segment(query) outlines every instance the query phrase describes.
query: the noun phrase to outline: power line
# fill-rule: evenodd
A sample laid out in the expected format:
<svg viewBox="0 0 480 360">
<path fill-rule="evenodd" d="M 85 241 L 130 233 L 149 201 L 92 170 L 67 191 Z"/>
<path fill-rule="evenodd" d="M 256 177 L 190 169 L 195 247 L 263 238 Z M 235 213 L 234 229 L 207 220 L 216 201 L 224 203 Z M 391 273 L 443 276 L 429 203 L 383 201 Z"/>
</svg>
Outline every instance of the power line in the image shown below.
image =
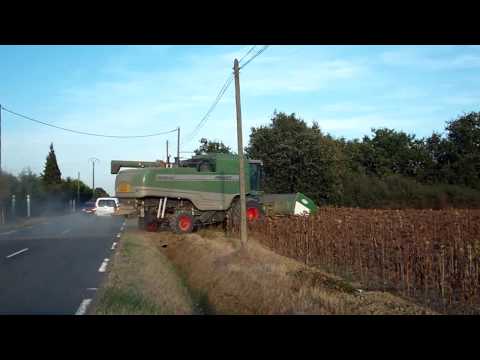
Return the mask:
<svg viewBox="0 0 480 360">
<path fill-rule="evenodd" d="M 186 136 L 186 141 L 187 143 L 192 140 L 192 138 L 198 134 L 198 132 L 205 123 L 210 115 L 218 104 L 233 80 L 233 76 L 230 75 L 220 90 L 215 100 L 207 112 L 200 121 L 192 132 Z M 242 67 L 246 65 L 256 57 L 266 50 L 268 46 L 264 46 L 264 47 L 251 57 Z M 256 45 L 254 45 L 241 57 L 240 62 L 249 54 L 255 49 Z"/>
<path fill-rule="evenodd" d="M 1 109 L 2 110 L 12 114 L 34 122 L 47 126 L 74 133 L 84 135 L 100 137 L 111 138 L 140 138 L 151 137 L 168 134 L 177 131 L 177 129 L 175 129 L 168 131 L 150 134 L 142 135 L 108 135 L 104 134 L 92 133 L 82 131 L 74 130 L 58 126 L 38 120 L 10 110 L 2 106 Z"/>
<path fill-rule="evenodd" d="M 192 132 L 187 135 L 187 142 L 191 140 L 198 132 L 205 123 L 210 115 L 218 104 L 233 80 L 233 76 L 231 74 L 227 79 L 222 87 L 213 103 L 210 107 L 207 112 L 202 118 Z"/>
<path fill-rule="evenodd" d="M 247 56 L 255 49 L 256 45 L 255 45 L 251 47 L 247 53 L 243 55 L 241 59 L 240 58 L 239 63 L 241 63 L 243 59 Z"/>
<path fill-rule="evenodd" d="M 73 133 L 90 136 L 110 138 L 121 138 L 125 139 L 132 138 L 141 138 L 152 137 L 172 133 L 178 131 L 178 128 L 168 131 L 143 135 L 112 135 L 92 133 L 70 129 L 58 126 L 35 119 L 8 109 L 1 105 L 0 110 L 3 110 L 12 114 L 37 123 L 54 128 Z M 187 142 L 192 139 L 206 122 L 208 118 L 218 104 L 233 80 L 233 76 L 230 75 L 222 87 L 213 103 L 194 129 L 187 137 Z M 248 65 L 249 63 L 266 50 L 270 46 L 265 45 L 248 59 L 239 69 L 241 69 Z M 239 62 L 240 62 L 252 52 L 257 47 L 254 44 L 242 57 Z"/>
<path fill-rule="evenodd" d="M 270 45 L 265 45 L 258 51 L 245 63 L 238 69 L 240 69 L 244 68 L 247 65 L 255 58 L 265 51 L 269 46 Z"/>
</svg>

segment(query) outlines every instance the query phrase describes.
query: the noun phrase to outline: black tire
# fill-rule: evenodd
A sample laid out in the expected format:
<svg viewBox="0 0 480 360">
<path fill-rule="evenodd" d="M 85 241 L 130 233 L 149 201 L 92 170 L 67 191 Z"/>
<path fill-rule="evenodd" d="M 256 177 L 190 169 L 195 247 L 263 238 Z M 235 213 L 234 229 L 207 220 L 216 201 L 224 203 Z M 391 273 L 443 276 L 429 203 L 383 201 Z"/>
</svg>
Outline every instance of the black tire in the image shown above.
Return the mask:
<svg viewBox="0 0 480 360">
<path fill-rule="evenodd" d="M 145 227 L 145 218 L 139 217 L 138 218 L 138 229 L 143 230 L 147 229 Z"/>
<path fill-rule="evenodd" d="M 171 230 L 178 234 L 184 234 L 191 233 L 194 228 L 194 218 L 192 214 L 188 212 L 184 211 L 180 211 L 170 218 L 170 226 Z"/>
<path fill-rule="evenodd" d="M 237 226 L 240 224 L 240 205 L 239 198 L 237 198 L 233 200 L 233 201 L 230 208 L 228 209 L 227 214 L 227 221 L 228 227 Z"/>
<path fill-rule="evenodd" d="M 156 217 L 152 215 L 148 215 L 146 214 L 144 218 L 144 229 L 147 231 L 152 232 L 156 232 L 158 229 L 159 225 L 158 221 Z"/>
</svg>

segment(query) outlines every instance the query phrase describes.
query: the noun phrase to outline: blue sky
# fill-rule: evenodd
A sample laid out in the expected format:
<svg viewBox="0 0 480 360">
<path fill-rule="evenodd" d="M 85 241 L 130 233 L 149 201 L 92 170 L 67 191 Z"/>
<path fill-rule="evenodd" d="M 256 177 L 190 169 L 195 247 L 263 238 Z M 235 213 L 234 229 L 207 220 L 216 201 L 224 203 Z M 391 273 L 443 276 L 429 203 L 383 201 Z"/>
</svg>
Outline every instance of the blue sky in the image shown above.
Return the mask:
<svg viewBox="0 0 480 360">
<path fill-rule="evenodd" d="M 123 135 L 133 135 L 165 131 L 181 126 L 181 151 L 191 151 L 196 148 L 201 137 L 220 140 L 236 150 L 235 102 L 232 84 L 218 106 L 195 138 L 187 137 L 208 109 L 231 71 L 233 59 L 246 53 L 250 46 L 198 46 L 0 46 L 0 103 L 10 109 L 46 122 L 82 131 Z M 279 45 L 270 47 L 241 71 L 241 84 L 244 143 L 248 143 L 250 128 L 268 124 L 274 110 L 295 113 L 309 123 L 316 120 L 324 131 L 338 137 L 363 137 L 373 127 L 388 127 L 406 131 L 421 137 L 444 129 L 445 122 L 465 112 L 479 111 L 480 87 L 480 46 L 291 46 Z M 111 159 L 136 160 L 165 159 L 165 140 L 169 140 L 171 153 L 176 152 L 176 134 L 146 139 L 105 139 L 72 134 L 40 125 L 2 112 L 2 160 L 4 169 L 15 174 L 27 167 L 38 173 L 42 171 L 50 142 L 54 143 L 62 176 L 76 177 L 79 170 L 82 180 L 91 185 L 91 167 L 87 158 L 96 157 L 101 161 L 96 167 L 96 184 L 113 193 L 114 176 L 109 173 Z"/>
</svg>

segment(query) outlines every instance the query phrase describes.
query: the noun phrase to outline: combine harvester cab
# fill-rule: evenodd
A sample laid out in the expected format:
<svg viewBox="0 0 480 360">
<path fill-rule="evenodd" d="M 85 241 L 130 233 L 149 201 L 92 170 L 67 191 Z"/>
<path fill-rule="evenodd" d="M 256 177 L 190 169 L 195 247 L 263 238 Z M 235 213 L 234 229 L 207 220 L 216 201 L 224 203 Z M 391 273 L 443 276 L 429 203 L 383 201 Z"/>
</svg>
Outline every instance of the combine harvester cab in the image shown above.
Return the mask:
<svg viewBox="0 0 480 360">
<path fill-rule="evenodd" d="M 265 213 L 265 215 L 270 216 L 305 215 L 315 214 L 318 208 L 314 202 L 304 194 L 298 192 L 291 194 L 265 194 L 261 196 L 261 200 Z"/>
</svg>

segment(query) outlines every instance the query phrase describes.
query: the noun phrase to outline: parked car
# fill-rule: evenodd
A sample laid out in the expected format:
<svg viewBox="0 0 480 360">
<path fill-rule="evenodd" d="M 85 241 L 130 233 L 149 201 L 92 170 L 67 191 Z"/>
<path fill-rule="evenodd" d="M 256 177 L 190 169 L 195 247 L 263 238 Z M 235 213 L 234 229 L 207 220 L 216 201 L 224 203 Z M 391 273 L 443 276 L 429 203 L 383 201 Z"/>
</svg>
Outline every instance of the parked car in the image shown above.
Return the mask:
<svg viewBox="0 0 480 360">
<path fill-rule="evenodd" d="M 86 214 L 91 214 L 95 213 L 96 203 L 92 201 L 88 202 L 86 202 L 82 208 L 82 210 L 81 211 Z"/>
<path fill-rule="evenodd" d="M 119 206 L 119 200 L 116 198 L 98 198 L 96 201 L 95 214 L 98 216 L 110 216 L 114 215 L 117 211 Z"/>
</svg>

